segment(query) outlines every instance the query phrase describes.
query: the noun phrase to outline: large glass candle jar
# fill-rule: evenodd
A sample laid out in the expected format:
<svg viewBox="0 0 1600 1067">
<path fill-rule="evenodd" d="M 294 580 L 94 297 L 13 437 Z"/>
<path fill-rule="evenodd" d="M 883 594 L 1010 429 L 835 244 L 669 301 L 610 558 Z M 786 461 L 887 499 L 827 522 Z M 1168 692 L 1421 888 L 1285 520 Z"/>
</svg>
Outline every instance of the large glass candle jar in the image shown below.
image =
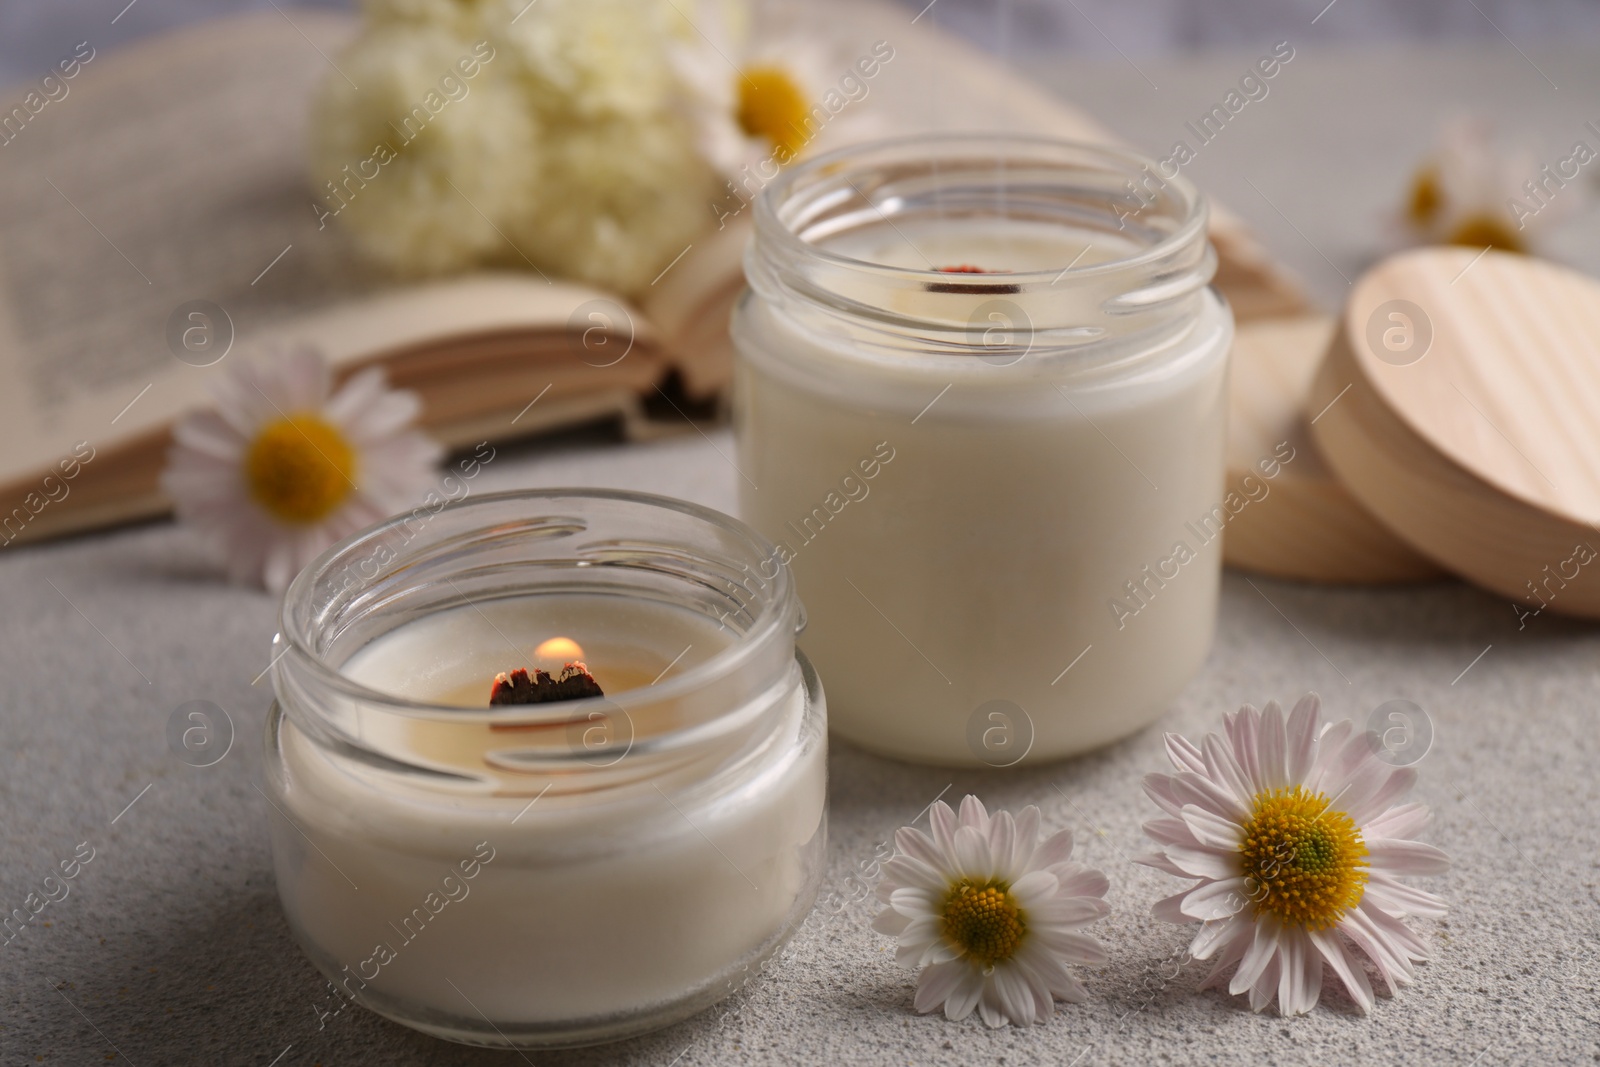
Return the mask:
<svg viewBox="0 0 1600 1067">
<path fill-rule="evenodd" d="M 286 595 L 272 669 L 277 699 L 268 724 L 266 781 L 277 884 L 291 930 L 340 993 L 402 1024 L 464 1043 L 526 1047 L 579 1044 L 626 1036 L 679 1019 L 728 994 L 792 933 L 815 899 L 825 841 L 825 713 L 820 686 L 794 645 L 801 616 L 789 574 L 772 565 L 773 547 L 740 522 L 695 506 L 634 493 L 558 491 L 494 495 L 394 519 L 333 547 L 296 579 Z M 497 674 L 543 667 L 558 680 L 567 662 L 586 664 L 603 693 L 547 703 L 489 705 Z"/>
<path fill-rule="evenodd" d="M 1167 707 L 1204 659 L 1213 633 L 1221 556 L 1226 375 L 1232 316 L 1209 283 L 1215 269 L 1203 200 L 1187 181 L 1131 154 L 1057 141 L 977 136 L 906 139 L 836 152 L 787 171 L 760 198 L 746 268 L 751 287 L 735 310 L 736 414 L 742 516 L 773 541 L 797 580 L 810 623 L 802 644 L 828 686 L 832 727 L 844 738 L 880 753 L 931 763 L 996 765 L 1073 755 L 1145 726 Z"/>
</svg>

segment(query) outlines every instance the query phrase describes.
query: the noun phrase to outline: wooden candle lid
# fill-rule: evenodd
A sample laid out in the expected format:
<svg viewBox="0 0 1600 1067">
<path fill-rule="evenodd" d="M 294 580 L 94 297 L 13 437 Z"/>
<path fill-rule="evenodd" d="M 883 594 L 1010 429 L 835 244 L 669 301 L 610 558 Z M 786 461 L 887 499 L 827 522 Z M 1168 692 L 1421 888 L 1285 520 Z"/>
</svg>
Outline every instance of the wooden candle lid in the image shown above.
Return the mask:
<svg viewBox="0 0 1600 1067">
<path fill-rule="evenodd" d="M 1223 545 L 1227 565 L 1278 577 L 1338 584 L 1398 583 L 1439 579 L 1446 572 L 1386 529 L 1350 496 L 1318 454 L 1308 431 L 1307 399 L 1315 375 L 1335 329 L 1333 317 L 1319 314 L 1241 322 L 1235 335 L 1230 383 L 1227 465 L 1227 489 L 1247 502 L 1228 520 Z"/>
<path fill-rule="evenodd" d="M 1325 459 L 1354 497 L 1401 537 L 1440 564 L 1529 608 L 1600 618 L 1600 423 L 1600 282 L 1546 261 L 1507 253 L 1435 247 L 1409 252 L 1382 262 L 1356 283 L 1305 410 L 1320 416 L 1310 430 Z"/>
</svg>

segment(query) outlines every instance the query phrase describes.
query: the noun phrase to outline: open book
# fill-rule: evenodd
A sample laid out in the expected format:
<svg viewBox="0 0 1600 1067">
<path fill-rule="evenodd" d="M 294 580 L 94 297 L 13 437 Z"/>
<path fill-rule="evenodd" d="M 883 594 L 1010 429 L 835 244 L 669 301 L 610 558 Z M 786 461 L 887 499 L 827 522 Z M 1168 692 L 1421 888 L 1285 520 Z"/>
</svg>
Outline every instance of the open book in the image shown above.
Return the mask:
<svg viewBox="0 0 1600 1067">
<path fill-rule="evenodd" d="M 358 25 L 352 17 L 289 8 L 218 20 L 102 55 L 82 45 L 73 75 L 48 100 L 22 85 L 0 97 L 0 111 L 27 100 L 0 140 L 0 545 L 162 514 L 169 506 L 157 487 L 172 423 L 206 401 L 210 376 L 275 341 L 301 340 L 321 346 L 340 373 L 376 363 L 423 399 L 422 426 L 449 447 L 505 439 L 615 416 L 631 434 L 650 432 L 653 412 L 680 426 L 694 411 L 710 411 L 732 374 L 727 316 L 743 285 L 741 261 L 750 212 L 716 220 L 708 204 L 708 229 L 635 305 L 590 287 L 525 273 L 486 273 L 400 286 L 360 260 L 335 222 L 320 226 L 303 152 L 310 99 Z M 1113 139 L 1075 109 L 1012 76 L 992 59 L 885 4 L 828 2 L 806 9 L 812 32 L 853 56 L 887 40 L 895 53 L 862 99 L 850 101 L 878 135 L 964 129 L 1005 130 L 1101 141 Z M 1217 210 L 1212 228 L 1221 261 L 1217 282 L 1241 316 L 1289 313 L 1304 302 L 1235 219 Z M 810 152 L 838 146 L 852 123 L 822 128 Z"/>
</svg>

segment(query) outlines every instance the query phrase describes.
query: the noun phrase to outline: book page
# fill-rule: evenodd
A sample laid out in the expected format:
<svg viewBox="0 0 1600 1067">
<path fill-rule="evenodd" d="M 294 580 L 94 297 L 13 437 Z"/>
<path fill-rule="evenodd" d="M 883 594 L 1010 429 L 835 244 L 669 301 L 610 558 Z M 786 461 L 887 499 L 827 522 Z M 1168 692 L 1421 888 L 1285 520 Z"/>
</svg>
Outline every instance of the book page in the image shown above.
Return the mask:
<svg viewBox="0 0 1600 1067">
<path fill-rule="evenodd" d="M 114 54 L 99 54 L 86 42 L 75 78 L 57 80 L 67 89 L 31 115 L 25 84 L 0 94 L 0 109 L 22 104 L 27 121 L 13 120 L 0 147 L 0 381 L 0 446 L 5 456 L 5 476 L 54 462 L 77 438 L 108 445 L 164 423 L 205 395 L 204 380 L 221 368 L 192 365 L 210 361 L 203 343 L 209 330 L 212 355 L 243 346 L 275 325 L 379 290 L 385 281 L 361 263 L 332 225 L 320 231 L 303 167 L 308 96 L 355 23 L 347 18 L 295 11 L 288 18 L 274 12 L 197 27 Z M 169 343 L 169 319 L 198 351 Z"/>
<path fill-rule="evenodd" d="M 20 491 L 84 440 L 102 457 L 91 479 L 99 482 L 115 467 L 119 479 L 148 494 L 159 459 L 151 443 L 182 411 L 207 402 L 207 380 L 235 359 L 280 339 L 316 342 L 337 367 L 396 351 L 469 344 L 473 337 L 569 332 L 571 315 L 604 293 L 536 274 L 500 271 L 405 285 L 359 258 L 337 222 L 320 220 L 305 162 L 306 125 L 315 87 L 324 77 L 338 77 L 337 56 L 358 25 L 351 17 L 288 8 L 209 23 L 106 56 L 83 45 L 76 75 L 31 117 L 13 120 L 0 147 L 0 382 L 0 485 Z M 648 347 L 654 335 L 642 316 L 617 301 L 629 319 L 629 338 Z M 0 97 L 25 102 L 28 85 Z M 125 459 L 129 447 L 145 454 L 139 465 Z"/>
</svg>

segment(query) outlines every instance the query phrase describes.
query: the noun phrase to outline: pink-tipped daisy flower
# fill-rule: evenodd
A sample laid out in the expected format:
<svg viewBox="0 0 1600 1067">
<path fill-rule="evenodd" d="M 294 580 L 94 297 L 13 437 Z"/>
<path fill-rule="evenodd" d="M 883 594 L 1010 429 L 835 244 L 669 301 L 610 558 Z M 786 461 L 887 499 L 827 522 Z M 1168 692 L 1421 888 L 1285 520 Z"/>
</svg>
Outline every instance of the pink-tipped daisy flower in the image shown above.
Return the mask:
<svg viewBox="0 0 1600 1067">
<path fill-rule="evenodd" d="M 435 442 L 410 428 L 421 406 L 414 393 L 389 389 L 380 369 L 361 370 L 333 393 L 329 366 L 316 349 L 300 347 L 272 353 L 269 361 L 237 366 L 216 384 L 214 410 L 191 413 L 177 424 L 161 486 L 173 501 L 179 520 L 195 528 L 224 558 L 231 578 L 280 593 L 303 567 L 334 541 L 413 504 L 428 488 L 442 451 Z"/>
<path fill-rule="evenodd" d="M 1364 1014 L 1375 1004 L 1368 963 L 1389 992 L 1415 979 L 1414 963 L 1427 958 L 1424 943 L 1403 921 L 1407 916 L 1438 917 L 1446 913 L 1443 899 L 1402 881 L 1409 876 L 1443 874 L 1449 861 L 1441 849 L 1414 839 L 1432 817 L 1422 803 L 1401 803 L 1416 781 L 1416 770 L 1384 761 L 1382 745 L 1346 720 L 1323 727 L 1319 699 L 1313 694 L 1302 699 L 1287 717 L 1276 702 L 1259 711 L 1249 705 L 1224 718 L 1224 733 L 1206 735 L 1199 747 L 1174 733 L 1166 736 L 1167 751 L 1178 773 L 1147 775 L 1144 789 L 1165 814 L 1143 828 L 1162 848 L 1139 861 L 1197 883 L 1153 906 L 1154 917 L 1176 923 L 1203 923 L 1190 948 L 1193 958 L 1217 961 L 1205 985 L 1226 984 L 1230 994 L 1248 994 L 1251 1010 L 1260 1011 L 1275 1000 L 1281 1015 L 1308 1013 L 1319 1001 L 1326 966 Z"/>
<path fill-rule="evenodd" d="M 1072 861 L 1073 835 L 1065 829 L 1039 842 L 1040 809 L 1029 805 L 1016 818 L 1004 810 L 991 817 L 977 798 L 969 795 L 961 803 L 959 818 L 944 802 L 935 802 L 930 813 L 932 837 L 908 826 L 896 831 L 897 854 L 886 863 L 877 896 L 889 906 L 876 917 L 874 928 L 898 938 L 897 961 L 920 972 L 914 1003 L 920 1013 L 943 1009 L 951 1020 L 965 1019 L 976 1007 L 987 1026 L 1042 1024 L 1054 1011 L 1054 999 L 1081 1002 L 1088 995 L 1066 965 L 1104 963 L 1108 957 L 1099 943 L 1078 929 L 1106 916 L 1107 879 L 1102 872 Z"/>
</svg>

